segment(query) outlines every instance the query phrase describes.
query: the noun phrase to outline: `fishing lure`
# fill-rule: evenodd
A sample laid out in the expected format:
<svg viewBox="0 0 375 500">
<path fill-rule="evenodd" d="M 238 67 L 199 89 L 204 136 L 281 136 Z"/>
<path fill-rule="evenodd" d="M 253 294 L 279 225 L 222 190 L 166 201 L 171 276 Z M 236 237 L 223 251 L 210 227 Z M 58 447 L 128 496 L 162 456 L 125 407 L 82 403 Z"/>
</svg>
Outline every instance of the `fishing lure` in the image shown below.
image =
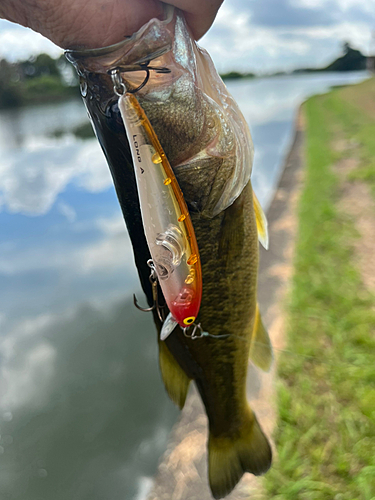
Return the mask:
<svg viewBox="0 0 375 500">
<path fill-rule="evenodd" d="M 184 330 L 194 323 L 199 311 L 202 295 L 202 273 L 198 247 L 193 227 L 186 203 L 173 171 L 151 124 L 133 92 L 128 92 L 118 73 L 111 73 L 115 84 L 115 91 L 119 96 L 118 104 L 130 145 L 134 166 L 144 231 L 152 259 L 152 266 L 155 270 L 170 313 L 164 323 L 161 335 L 162 341 L 167 337 L 178 323 Z"/>
</svg>

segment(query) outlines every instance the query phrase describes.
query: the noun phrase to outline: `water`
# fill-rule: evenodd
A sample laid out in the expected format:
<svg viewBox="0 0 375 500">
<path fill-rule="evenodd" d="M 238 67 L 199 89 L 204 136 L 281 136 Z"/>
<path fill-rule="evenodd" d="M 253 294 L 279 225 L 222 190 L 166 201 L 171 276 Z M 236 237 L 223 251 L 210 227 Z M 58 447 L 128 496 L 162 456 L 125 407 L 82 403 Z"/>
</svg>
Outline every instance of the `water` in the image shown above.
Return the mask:
<svg viewBox="0 0 375 500">
<path fill-rule="evenodd" d="M 132 252 L 105 160 L 95 139 L 80 140 L 71 135 L 72 128 L 88 121 L 83 105 L 78 101 L 0 113 L 0 466 L 0 498 L 6 500 L 116 500 L 145 498 L 159 457 L 165 448 L 167 437 L 178 413 L 166 396 L 158 371 L 156 339 L 151 317 L 136 310 L 132 304 L 132 292 L 136 293 L 142 303 Z M 268 206 L 280 174 L 280 169 L 292 137 L 294 117 L 300 103 L 309 95 L 325 91 L 331 86 L 359 81 L 366 77 L 365 73 L 288 76 L 232 82 L 228 85 L 250 124 L 256 151 L 253 182 L 256 191 L 264 206 Z M 63 130 L 63 134 L 56 139 L 54 132 Z"/>
<path fill-rule="evenodd" d="M 369 76 L 366 72 L 348 72 L 343 74 L 331 72 L 300 75 L 272 77 L 244 81 L 240 80 L 227 83 L 228 88 L 238 102 L 251 130 L 255 149 L 254 163 L 252 181 L 254 189 L 263 207 L 267 209 L 272 200 L 274 192 L 282 172 L 281 168 L 293 140 L 295 118 L 300 104 L 310 96 L 327 92 L 332 86 L 345 85 L 359 82 Z"/>
</svg>

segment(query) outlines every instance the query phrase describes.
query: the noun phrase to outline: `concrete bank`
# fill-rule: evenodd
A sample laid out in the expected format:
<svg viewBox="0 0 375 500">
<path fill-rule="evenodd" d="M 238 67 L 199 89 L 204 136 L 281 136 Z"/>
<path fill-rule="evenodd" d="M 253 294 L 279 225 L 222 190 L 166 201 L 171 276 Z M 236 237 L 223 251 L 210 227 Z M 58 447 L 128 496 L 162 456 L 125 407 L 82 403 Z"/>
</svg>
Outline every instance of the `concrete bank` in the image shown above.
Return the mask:
<svg viewBox="0 0 375 500">
<path fill-rule="evenodd" d="M 259 275 L 258 298 L 264 322 L 269 332 L 275 351 L 276 360 L 278 351 L 284 347 L 284 324 L 283 303 L 292 272 L 292 263 L 297 222 L 296 213 L 297 202 L 302 182 L 303 150 L 303 120 L 300 112 L 296 121 L 294 141 L 285 163 L 284 170 L 279 185 L 267 214 L 269 226 L 270 248 L 267 252 L 261 249 Z M 167 449 L 161 460 L 148 500 L 212 500 L 207 478 L 207 458 L 206 451 L 207 429 L 207 420 L 204 409 L 196 390 L 192 388 L 179 420 L 172 431 Z M 275 394 L 275 362 L 273 368 L 269 374 L 262 374 L 250 364 L 248 375 L 248 398 L 265 433 L 271 438 L 276 421 Z M 248 500 L 251 493 L 251 500 L 263 499 L 262 480 L 246 473 L 242 480 L 232 493 L 226 499 L 231 500 Z"/>
</svg>

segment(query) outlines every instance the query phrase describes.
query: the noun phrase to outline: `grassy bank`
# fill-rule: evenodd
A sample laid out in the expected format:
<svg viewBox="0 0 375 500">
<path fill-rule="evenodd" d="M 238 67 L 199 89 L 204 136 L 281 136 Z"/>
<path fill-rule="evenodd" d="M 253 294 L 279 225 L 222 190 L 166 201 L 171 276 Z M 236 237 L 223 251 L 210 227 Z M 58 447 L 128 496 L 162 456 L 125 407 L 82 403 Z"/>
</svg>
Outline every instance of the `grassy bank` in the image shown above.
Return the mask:
<svg viewBox="0 0 375 500">
<path fill-rule="evenodd" d="M 334 165 L 347 154 L 355 154 L 359 162 L 358 167 L 348 175 L 352 180 L 361 179 L 375 188 L 375 83 L 373 79 L 360 85 L 335 90 L 326 95 L 312 98 L 303 106 L 306 118 L 306 174 L 304 188 L 299 207 L 299 228 L 292 290 L 288 300 L 288 348 L 293 354 L 284 353 L 280 355 L 279 370 L 280 382 L 278 390 L 279 420 L 275 437 L 278 455 L 273 467 L 265 479 L 268 498 L 277 499 L 326 500 L 370 500 L 375 498 L 375 297 L 363 286 L 354 251 L 354 245 L 359 236 L 350 217 L 339 208 L 339 201 L 342 196 L 342 176 Z M 351 146 L 352 152 L 335 147 L 341 141 Z"/>
</svg>

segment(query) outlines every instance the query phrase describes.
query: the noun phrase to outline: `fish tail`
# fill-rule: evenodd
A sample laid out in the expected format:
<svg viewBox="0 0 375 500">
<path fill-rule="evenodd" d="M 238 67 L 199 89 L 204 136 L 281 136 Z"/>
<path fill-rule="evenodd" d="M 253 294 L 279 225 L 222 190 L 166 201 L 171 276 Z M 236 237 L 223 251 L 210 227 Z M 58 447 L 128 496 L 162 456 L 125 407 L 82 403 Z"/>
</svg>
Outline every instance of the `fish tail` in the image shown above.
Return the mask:
<svg viewBox="0 0 375 500">
<path fill-rule="evenodd" d="M 222 498 L 229 494 L 240 480 L 242 476 L 245 472 L 249 472 L 255 475 L 260 475 L 266 472 L 270 468 L 272 460 L 272 452 L 268 441 L 260 427 L 254 413 L 248 408 L 245 421 L 240 430 L 235 436 L 224 435 L 220 436 L 215 436 L 210 432 L 208 444 L 209 458 L 209 481 L 212 493 L 215 499 Z"/>
</svg>

